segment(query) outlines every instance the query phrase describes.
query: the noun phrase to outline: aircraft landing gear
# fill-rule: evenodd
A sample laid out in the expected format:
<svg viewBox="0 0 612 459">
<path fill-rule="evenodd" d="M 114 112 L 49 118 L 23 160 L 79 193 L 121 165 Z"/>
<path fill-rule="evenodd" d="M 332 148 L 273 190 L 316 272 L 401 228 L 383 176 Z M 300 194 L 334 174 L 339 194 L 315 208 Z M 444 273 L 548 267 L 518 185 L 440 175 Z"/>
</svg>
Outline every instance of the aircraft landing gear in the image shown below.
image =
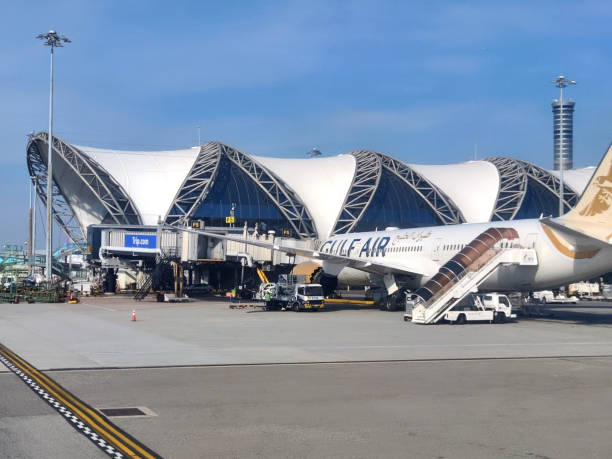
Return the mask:
<svg viewBox="0 0 612 459">
<path fill-rule="evenodd" d="M 380 310 L 392 311 L 403 310 L 405 303 L 405 294 L 403 290 L 399 290 L 391 295 L 387 295 L 382 298 L 380 305 Z"/>
</svg>

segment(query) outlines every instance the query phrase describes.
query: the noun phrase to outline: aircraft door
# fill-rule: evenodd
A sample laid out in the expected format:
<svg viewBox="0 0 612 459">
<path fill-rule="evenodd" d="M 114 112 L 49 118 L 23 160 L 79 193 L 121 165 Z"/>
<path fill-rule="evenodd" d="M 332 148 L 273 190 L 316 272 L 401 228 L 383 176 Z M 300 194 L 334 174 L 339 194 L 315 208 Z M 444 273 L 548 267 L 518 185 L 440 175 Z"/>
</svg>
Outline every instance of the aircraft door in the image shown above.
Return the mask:
<svg viewBox="0 0 612 459">
<path fill-rule="evenodd" d="M 525 248 L 534 249 L 537 241 L 538 235 L 537 233 L 529 233 L 522 242 L 522 246 Z"/>
<path fill-rule="evenodd" d="M 433 242 L 432 249 L 432 253 L 431 253 L 433 262 L 434 261 L 439 261 L 440 257 L 440 249 L 442 242 L 442 238 L 435 238 Z"/>
</svg>

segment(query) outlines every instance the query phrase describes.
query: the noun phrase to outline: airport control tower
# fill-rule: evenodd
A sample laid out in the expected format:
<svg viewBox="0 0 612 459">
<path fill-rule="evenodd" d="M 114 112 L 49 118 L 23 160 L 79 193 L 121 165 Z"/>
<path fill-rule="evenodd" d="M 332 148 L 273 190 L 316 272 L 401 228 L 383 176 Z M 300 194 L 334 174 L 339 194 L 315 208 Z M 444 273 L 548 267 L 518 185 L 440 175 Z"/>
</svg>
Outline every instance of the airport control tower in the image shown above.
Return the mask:
<svg viewBox="0 0 612 459">
<path fill-rule="evenodd" d="M 560 88 L 560 98 L 554 100 L 552 104 L 553 118 L 553 133 L 554 155 L 554 170 L 567 170 L 573 168 L 573 114 L 575 105 L 574 101 L 563 98 L 563 89 L 568 85 L 576 85 L 575 81 L 569 80 L 561 76 L 552 81 L 556 86 Z M 559 163 L 562 159 L 563 164 Z"/>
</svg>

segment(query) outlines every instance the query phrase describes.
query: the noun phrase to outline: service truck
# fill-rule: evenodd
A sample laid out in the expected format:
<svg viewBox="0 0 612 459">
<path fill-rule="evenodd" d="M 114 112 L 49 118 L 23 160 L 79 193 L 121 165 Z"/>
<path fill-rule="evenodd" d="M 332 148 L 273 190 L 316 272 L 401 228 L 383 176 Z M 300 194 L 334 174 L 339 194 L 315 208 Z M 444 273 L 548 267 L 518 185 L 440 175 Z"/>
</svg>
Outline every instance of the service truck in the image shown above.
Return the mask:
<svg viewBox="0 0 612 459">
<path fill-rule="evenodd" d="M 554 303 L 561 303 L 559 304 L 567 303 L 571 303 L 575 304 L 578 302 L 578 298 L 574 296 L 570 296 L 568 297 L 562 294 L 555 295 L 553 291 L 549 290 L 544 290 L 540 291 L 534 292 L 533 291 L 532 296 L 535 301 L 541 304 Z"/>
<path fill-rule="evenodd" d="M 264 301 L 267 309 L 290 309 L 295 311 L 308 310 L 316 310 L 324 308 L 324 298 L 322 286 L 319 284 L 296 282 L 294 276 L 281 276 L 278 283 L 261 283 L 256 298 Z"/>
<path fill-rule="evenodd" d="M 468 322 L 485 321 L 491 323 L 495 322 L 500 323 L 506 322 L 507 320 L 516 318 L 516 314 L 512 314 L 512 307 L 507 296 L 495 293 L 480 295 L 469 295 L 465 300 L 460 302 L 444 315 L 444 319 L 452 324 L 463 324 Z"/>
</svg>

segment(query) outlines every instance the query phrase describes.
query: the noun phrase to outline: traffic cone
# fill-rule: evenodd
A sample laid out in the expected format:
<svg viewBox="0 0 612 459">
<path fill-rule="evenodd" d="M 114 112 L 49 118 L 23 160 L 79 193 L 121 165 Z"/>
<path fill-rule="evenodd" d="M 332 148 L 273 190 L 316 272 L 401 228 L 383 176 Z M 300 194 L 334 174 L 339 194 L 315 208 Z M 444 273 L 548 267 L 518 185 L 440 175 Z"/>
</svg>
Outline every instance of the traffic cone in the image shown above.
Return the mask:
<svg viewBox="0 0 612 459">
<path fill-rule="evenodd" d="M 132 321 L 136 321 L 137 320 L 136 317 L 136 313 L 134 308 L 132 311 Z"/>
</svg>

